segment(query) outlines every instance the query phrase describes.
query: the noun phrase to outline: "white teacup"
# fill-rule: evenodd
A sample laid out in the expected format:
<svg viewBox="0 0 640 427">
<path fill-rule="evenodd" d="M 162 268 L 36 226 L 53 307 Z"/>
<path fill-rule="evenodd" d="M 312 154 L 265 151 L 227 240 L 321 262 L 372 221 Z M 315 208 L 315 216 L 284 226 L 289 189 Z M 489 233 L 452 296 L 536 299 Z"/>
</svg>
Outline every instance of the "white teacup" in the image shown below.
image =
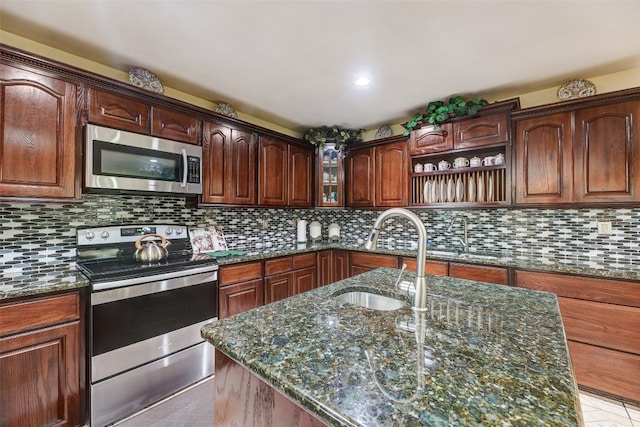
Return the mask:
<svg viewBox="0 0 640 427">
<path fill-rule="evenodd" d="M 494 164 L 497 165 L 501 165 L 505 163 L 505 158 L 504 154 L 500 153 L 494 157 Z"/>
<path fill-rule="evenodd" d="M 467 158 L 463 157 L 459 157 L 454 160 L 453 167 L 456 168 L 463 168 L 469 166 L 469 161 Z"/>
<path fill-rule="evenodd" d="M 414 172 L 419 173 L 423 172 L 423 165 L 419 163 L 416 163 L 414 167 Z"/>
<path fill-rule="evenodd" d="M 424 163 L 424 171 L 427 172 L 431 172 L 437 170 L 437 166 L 434 164 L 430 163 L 426 163 L 425 165 Z"/>
<path fill-rule="evenodd" d="M 443 160 L 438 163 L 438 170 L 446 170 L 451 168 L 451 164 L 448 162 L 444 160 Z"/>
<path fill-rule="evenodd" d="M 481 158 L 477 157 L 472 157 L 469 163 L 471 167 L 478 167 L 482 165 L 482 161 Z"/>
<path fill-rule="evenodd" d="M 482 161 L 482 165 L 487 166 L 489 166 L 494 165 L 495 159 L 493 156 L 486 156 L 488 157 L 484 157 Z"/>
</svg>

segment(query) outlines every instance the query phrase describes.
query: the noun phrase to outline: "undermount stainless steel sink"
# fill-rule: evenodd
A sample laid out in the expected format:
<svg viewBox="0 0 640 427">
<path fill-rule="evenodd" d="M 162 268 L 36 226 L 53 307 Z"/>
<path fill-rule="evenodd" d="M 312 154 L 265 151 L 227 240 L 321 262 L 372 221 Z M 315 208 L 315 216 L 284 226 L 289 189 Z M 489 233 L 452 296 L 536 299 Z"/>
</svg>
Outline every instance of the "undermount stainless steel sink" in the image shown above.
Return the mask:
<svg viewBox="0 0 640 427">
<path fill-rule="evenodd" d="M 396 299 L 377 294 L 375 294 L 363 291 L 351 291 L 353 292 L 348 292 L 334 296 L 336 300 L 375 310 L 386 311 L 397 310 L 407 305 L 404 302 Z"/>
</svg>

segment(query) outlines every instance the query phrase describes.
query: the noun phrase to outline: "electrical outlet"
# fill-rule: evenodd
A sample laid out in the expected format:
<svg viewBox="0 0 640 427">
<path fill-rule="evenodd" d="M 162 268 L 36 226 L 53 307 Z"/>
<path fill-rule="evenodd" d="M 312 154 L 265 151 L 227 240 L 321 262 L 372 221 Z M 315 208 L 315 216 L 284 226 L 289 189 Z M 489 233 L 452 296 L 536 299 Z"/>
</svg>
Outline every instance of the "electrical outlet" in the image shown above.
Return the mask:
<svg viewBox="0 0 640 427">
<path fill-rule="evenodd" d="M 612 222 L 610 221 L 598 221 L 597 224 L 597 234 L 600 235 L 611 235 L 612 233 Z"/>
<path fill-rule="evenodd" d="M 262 222 L 262 228 L 263 230 L 267 230 L 268 228 L 268 219 L 263 219 Z"/>
</svg>

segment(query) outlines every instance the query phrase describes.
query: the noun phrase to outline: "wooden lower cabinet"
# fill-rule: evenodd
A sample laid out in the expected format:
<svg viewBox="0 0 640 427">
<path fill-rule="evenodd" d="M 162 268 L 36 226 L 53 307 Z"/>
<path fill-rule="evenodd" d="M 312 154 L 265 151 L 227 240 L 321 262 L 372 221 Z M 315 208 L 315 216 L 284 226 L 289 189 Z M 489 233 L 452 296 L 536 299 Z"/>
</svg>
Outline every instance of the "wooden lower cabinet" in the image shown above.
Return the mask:
<svg viewBox="0 0 640 427">
<path fill-rule="evenodd" d="M 345 279 L 349 277 L 349 252 L 345 250 L 327 250 L 323 251 L 319 251 L 317 255 L 317 286 L 323 286 Z"/>
<path fill-rule="evenodd" d="M 577 382 L 582 387 L 595 390 L 640 403 L 640 375 L 630 374 L 640 371 L 640 283 L 631 281 L 593 278 L 563 274 L 515 270 L 514 277 L 516 286 L 551 292 L 557 294 Z"/>
<path fill-rule="evenodd" d="M 488 266 L 480 265 L 457 263 L 449 263 L 449 276 L 452 277 L 483 282 L 506 285 L 509 283 L 509 278 L 508 269 L 503 267 Z"/>
<path fill-rule="evenodd" d="M 2 391 L 0 395 L 0 423 L 3 427 L 50 426 L 77 426 L 84 423 L 84 406 L 81 383 L 81 369 L 84 365 L 82 359 L 80 298 L 78 293 L 74 293 L 0 305 L 0 376 Z"/>
<path fill-rule="evenodd" d="M 293 295 L 313 289 L 317 288 L 316 269 L 316 253 L 313 252 L 304 254 L 267 260 L 265 263 L 265 304 L 284 299 Z"/>
<path fill-rule="evenodd" d="M 381 267 L 394 268 L 398 268 L 398 257 L 394 255 L 389 255 L 361 252 L 353 252 L 350 254 L 351 260 L 351 264 L 350 271 L 352 276 L 366 272 Z"/>
<path fill-rule="evenodd" d="M 218 316 L 220 319 L 244 312 L 263 305 L 264 301 L 264 285 L 262 275 L 262 261 L 253 262 L 220 267 L 219 294 L 219 311 Z"/>
<path fill-rule="evenodd" d="M 321 427 L 326 425 L 280 392 L 276 390 L 250 371 L 221 352 L 216 349 L 215 356 L 214 426 L 265 426 L 270 425 L 304 427 Z"/>
</svg>

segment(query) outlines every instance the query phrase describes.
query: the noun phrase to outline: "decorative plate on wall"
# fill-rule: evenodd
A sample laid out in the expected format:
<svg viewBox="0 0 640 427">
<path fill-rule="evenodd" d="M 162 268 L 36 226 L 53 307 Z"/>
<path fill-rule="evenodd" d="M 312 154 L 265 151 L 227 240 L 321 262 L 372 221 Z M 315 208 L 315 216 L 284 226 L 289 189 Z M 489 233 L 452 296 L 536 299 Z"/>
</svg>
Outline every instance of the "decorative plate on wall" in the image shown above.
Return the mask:
<svg viewBox="0 0 640 427">
<path fill-rule="evenodd" d="M 377 131 L 374 137 L 376 139 L 389 137 L 392 135 L 392 131 L 389 125 L 382 125 Z"/>
<path fill-rule="evenodd" d="M 159 80 L 154 74 L 147 70 L 143 68 L 137 67 L 133 67 L 129 72 L 129 79 L 132 85 L 148 90 L 155 93 L 164 94 L 164 88 L 162 84 Z"/>
<path fill-rule="evenodd" d="M 237 114 L 235 110 L 229 104 L 225 103 L 219 103 L 214 110 L 214 112 L 233 118 L 237 118 Z"/>
<path fill-rule="evenodd" d="M 587 80 L 578 79 L 574 79 L 566 82 L 559 88 L 558 93 L 558 98 L 561 100 L 565 100 L 584 97 L 591 96 L 596 94 L 596 89 L 595 85 L 591 82 Z"/>
</svg>

